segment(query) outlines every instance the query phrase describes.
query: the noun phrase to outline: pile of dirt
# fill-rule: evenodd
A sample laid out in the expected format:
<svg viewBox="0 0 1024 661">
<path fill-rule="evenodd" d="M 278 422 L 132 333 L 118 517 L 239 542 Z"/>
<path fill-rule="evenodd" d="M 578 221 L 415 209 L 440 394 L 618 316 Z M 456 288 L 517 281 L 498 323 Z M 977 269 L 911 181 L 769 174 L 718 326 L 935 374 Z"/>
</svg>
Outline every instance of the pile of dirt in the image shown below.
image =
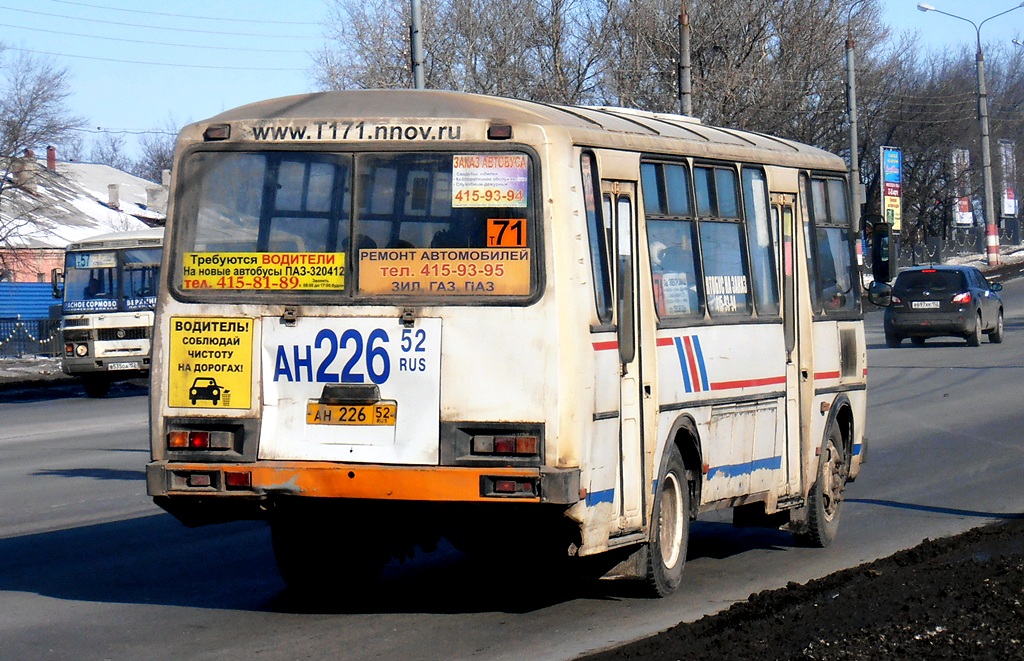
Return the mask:
<svg viewBox="0 0 1024 661">
<path fill-rule="evenodd" d="M 719 614 L 677 626 L 662 633 L 624 647 L 585 657 L 586 661 L 613 661 L 645 659 L 812 659 L 817 660 L 888 659 L 1024 659 L 1024 514 L 1015 519 L 981 527 L 951 538 L 924 541 L 915 548 L 802 585 L 792 584 L 782 589 L 758 593 Z"/>
</svg>

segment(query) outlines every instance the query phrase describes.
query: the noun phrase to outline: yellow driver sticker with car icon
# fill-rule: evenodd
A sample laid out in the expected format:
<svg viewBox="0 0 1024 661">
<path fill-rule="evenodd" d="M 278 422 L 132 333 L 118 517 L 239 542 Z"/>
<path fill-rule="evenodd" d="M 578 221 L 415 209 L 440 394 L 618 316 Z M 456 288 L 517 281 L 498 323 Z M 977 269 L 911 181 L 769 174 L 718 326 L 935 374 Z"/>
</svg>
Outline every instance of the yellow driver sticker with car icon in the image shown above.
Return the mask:
<svg viewBox="0 0 1024 661">
<path fill-rule="evenodd" d="M 253 320 L 246 318 L 173 317 L 170 321 L 170 357 L 168 369 L 168 405 L 174 407 L 212 409 L 249 409 L 251 405 Z"/>
</svg>

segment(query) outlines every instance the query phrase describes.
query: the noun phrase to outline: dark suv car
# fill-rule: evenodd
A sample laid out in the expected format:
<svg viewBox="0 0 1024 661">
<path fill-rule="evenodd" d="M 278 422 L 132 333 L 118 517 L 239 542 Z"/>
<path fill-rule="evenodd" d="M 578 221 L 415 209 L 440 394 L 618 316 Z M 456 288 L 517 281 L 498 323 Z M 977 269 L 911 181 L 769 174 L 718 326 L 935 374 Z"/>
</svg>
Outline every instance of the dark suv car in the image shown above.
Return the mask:
<svg viewBox="0 0 1024 661">
<path fill-rule="evenodd" d="M 928 337 L 951 336 L 965 338 L 969 346 L 980 346 L 982 334 L 987 334 L 992 343 L 1002 342 L 1004 336 L 1002 300 L 998 293 L 1002 288 L 1001 284 L 991 284 L 978 269 L 968 266 L 922 266 L 904 270 L 898 276 L 892 288 L 892 304 L 885 309 L 884 326 L 886 342 L 889 347 L 896 347 L 908 336 L 915 345 L 921 345 Z"/>
</svg>

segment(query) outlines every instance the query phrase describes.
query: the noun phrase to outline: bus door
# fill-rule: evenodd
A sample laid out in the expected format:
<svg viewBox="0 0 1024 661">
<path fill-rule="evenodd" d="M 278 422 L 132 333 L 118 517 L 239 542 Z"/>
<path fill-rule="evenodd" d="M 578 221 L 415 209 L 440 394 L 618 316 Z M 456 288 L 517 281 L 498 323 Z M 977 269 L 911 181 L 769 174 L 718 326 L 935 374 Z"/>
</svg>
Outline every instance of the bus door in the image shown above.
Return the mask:
<svg viewBox="0 0 1024 661">
<path fill-rule="evenodd" d="M 619 362 L 619 422 L 618 511 L 620 531 L 639 529 L 643 523 L 643 429 L 642 418 L 644 402 L 641 368 L 641 344 L 639 340 L 639 307 L 637 299 L 638 288 L 635 183 L 603 180 L 602 185 L 602 200 L 606 223 L 611 232 L 613 278 L 615 293 L 615 313 Z"/>
<path fill-rule="evenodd" d="M 773 223 L 782 230 L 779 244 L 782 279 L 781 283 L 786 361 L 786 469 L 789 493 L 799 493 L 801 486 L 801 430 L 805 424 L 809 424 L 809 415 L 804 388 L 812 379 L 809 369 L 803 363 L 804 357 L 809 356 L 809 346 L 810 328 L 801 328 L 798 266 L 802 263 L 797 257 L 797 227 L 795 215 L 796 196 L 792 194 L 771 193 Z"/>
</svg>

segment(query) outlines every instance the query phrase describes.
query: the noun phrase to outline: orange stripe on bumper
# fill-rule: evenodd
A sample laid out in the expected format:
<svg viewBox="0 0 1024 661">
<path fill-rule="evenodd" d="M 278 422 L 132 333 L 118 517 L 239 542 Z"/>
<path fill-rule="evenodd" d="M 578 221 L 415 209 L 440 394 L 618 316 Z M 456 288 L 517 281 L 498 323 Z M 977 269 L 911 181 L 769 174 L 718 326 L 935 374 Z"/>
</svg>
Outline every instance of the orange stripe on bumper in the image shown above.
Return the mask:
<svg viewBox="0 0 1024 661">
<path fill-rule="evenodd" d="M 250 464 L 168 464 L 164 469 L 176 472 L 199 471 L 250 472 L 252 476 L 252 488 L 254 492 L 285 494 L 310 497 L 418 501 L 475 502 L 488 501 L 541 502 L 539 497 L 521 496 L 510 498 L 481 496 L 481 477 L 506 478 L 540 478 L 539 469 L 442 467 L 430 466 L 421 467 L 344 464 L 324 462 L 289 462 L 281 461 Z M 236 490 L 226 495 L 238 495 Z"/>
</svg>

